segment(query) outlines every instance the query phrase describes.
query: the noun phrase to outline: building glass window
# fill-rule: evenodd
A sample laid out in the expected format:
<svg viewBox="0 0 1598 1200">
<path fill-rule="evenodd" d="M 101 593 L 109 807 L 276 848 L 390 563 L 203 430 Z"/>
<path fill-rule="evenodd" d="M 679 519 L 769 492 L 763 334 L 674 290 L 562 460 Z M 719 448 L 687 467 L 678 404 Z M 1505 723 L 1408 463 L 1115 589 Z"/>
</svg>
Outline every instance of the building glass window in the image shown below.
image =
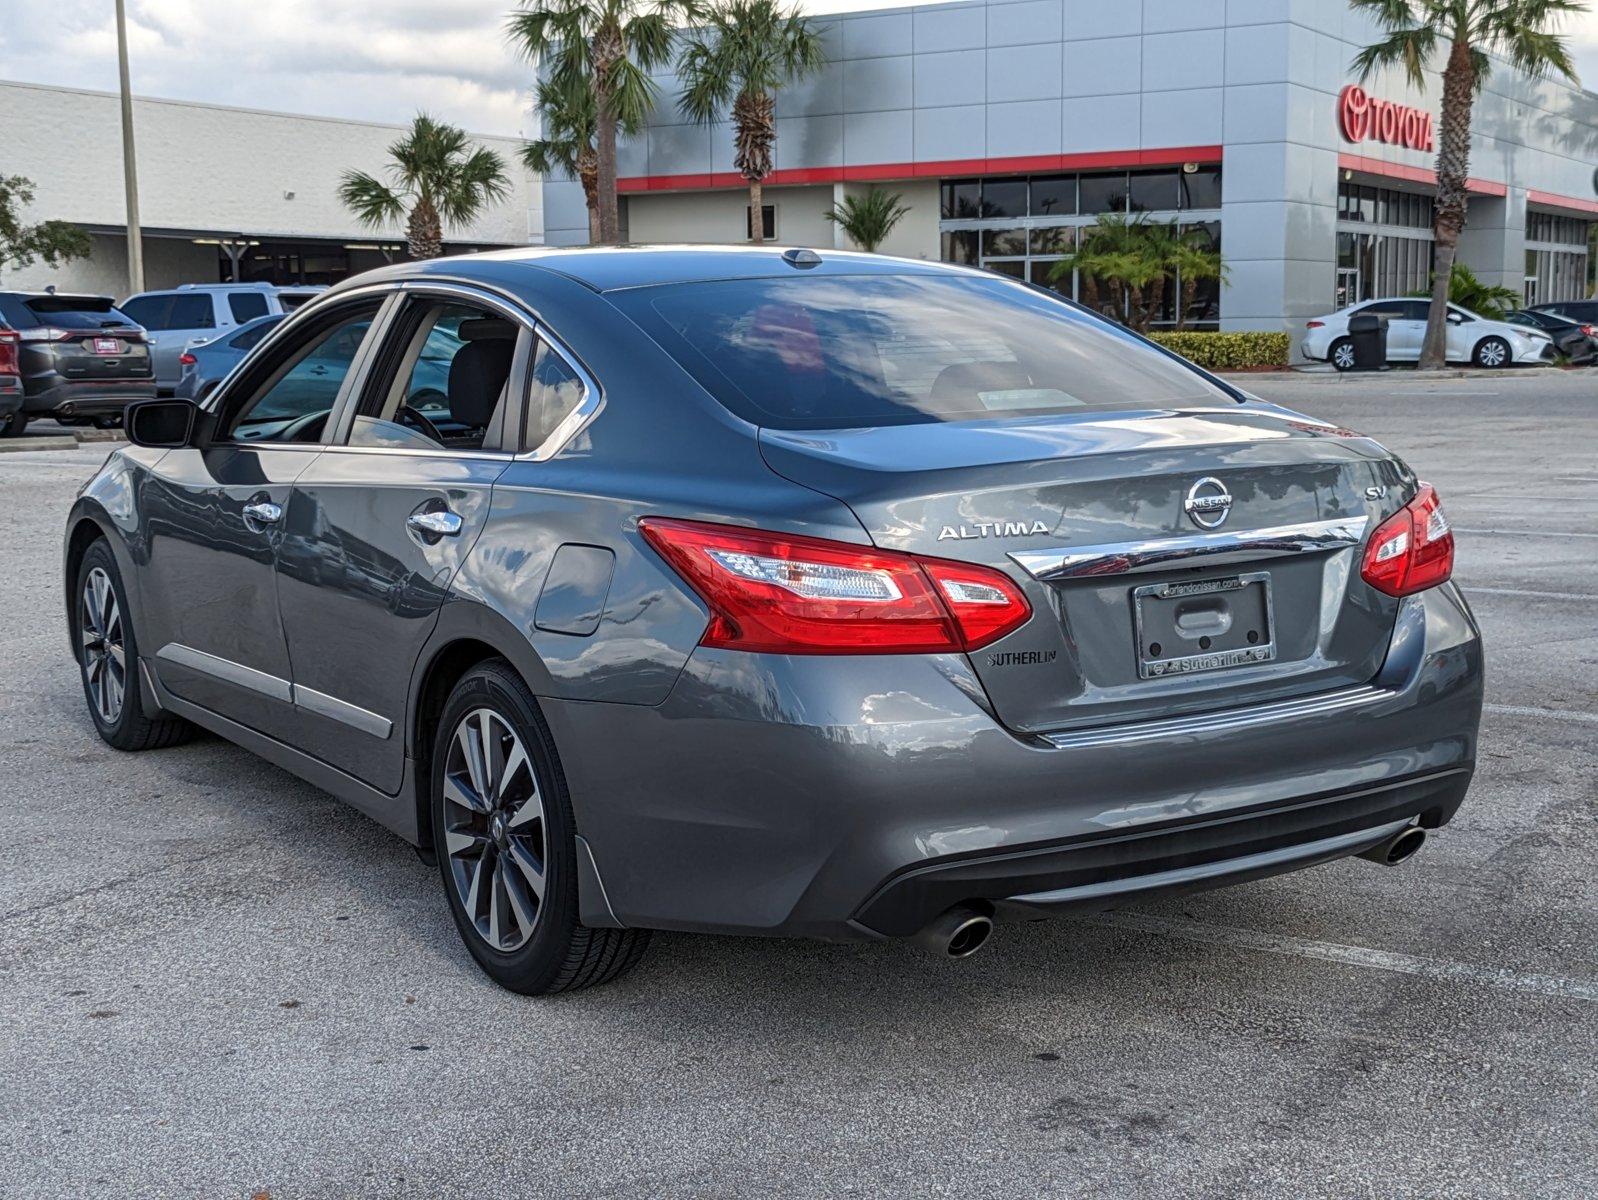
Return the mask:
<svg viewBox="0 0 1598 1200">
<path fill-rule="evenodd" d="M 762 204 L 762 238 L 767 241 L 774 240 L 776 235 L 775 206 L 770 204 Z M 752 206 L 746 205 L 746 238 L 752 240 L 753 234 Z"/>
<path fill-rule="evenodd" d="M 1190 172 L 1182 168 L 1127 172 L 1054 173 L 1027 177 L 951 180 L 941 183 L 941 250 L 944 261 L 975 264 L 1056 290 L 1064 295 L 1101 308 L 1113 307 L 1112 290 L 1106 282 L 1081 279 L 1080 272 L 1068 270 L 1054 280 L 1060 261 L 1077 247 L 1082 230 L 1092 226 L 1100 214 L 1136 212 L 1141 219 L 1174 224 L 1183 213 L 1182 232 L 1197 231 L 1218 249 L 1220 240 L 1221 167 L 1208 164 Z M 1188 290 L 1173 276 L 1162 287 L 1146 289 L 1142 303 L 1153 305 L 1152 325 L 1171 328 L 1184 305 L 1189 327 L 1218 327 L 1220 282 L 1196 280 Z"/>
<path fill-rule="evenodd" d="M 982 185 L 982 215 L 986 218 L 1011 217 L 1022 217 L 1027 216 L 1028 188 L 1026 179 L 986 179 Z"/>
<path fill-rule="evenodd" d="M 1590 270 L 1589 251 L 1592 224 L 1579 218 L 1534 210 L 1528 212 L 1526 228 L 1526 259 L 1524 293 L 1528 305 L 1584 298 L 1587 294 Z"/>
<path fill-rule="evenodd" d="M 1077 213 L 1077 179 L 1075 175 L 1034 177 L 1030 182 L 1030 214 L 1036 216 L 1069 216 Z"/>
<path fill-rule="evenodd" d="M 1134 212 L 1168 211 L 1179 208 L 1179 170 L 1172 169 L 1163 171 L 1133 172 L 1129 174 L 1129 208 Z"/>
<path fill-rule="evenodd" d="M 1426 289 L 1429 285 L 1433 251 L 1431 198 L 1426 194 L 1343 181 L 1339 184 L 1337 262 L 1333 302 L 1337 310 L 1367 299 L 1401 296 Z"/>
</svg>

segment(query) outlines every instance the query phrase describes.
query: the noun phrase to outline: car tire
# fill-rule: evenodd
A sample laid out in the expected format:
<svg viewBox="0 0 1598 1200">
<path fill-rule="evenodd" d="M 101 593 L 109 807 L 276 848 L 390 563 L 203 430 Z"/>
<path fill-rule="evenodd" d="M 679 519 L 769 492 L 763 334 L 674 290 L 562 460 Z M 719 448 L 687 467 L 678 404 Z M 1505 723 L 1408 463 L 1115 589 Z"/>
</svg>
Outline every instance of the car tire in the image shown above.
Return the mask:
<svg viewBox="0 0 1598 1200">
<path fill-rule="evenodd" d="M 1356 364 L 1356 360 L 1352 341 L 1348 338 L 1339 338 L 1330 345 L 1328 352 L 1328 360 L 1335 369 L 1340 372 L 1345 372 L 1353 370 Z"/>
<path fill-rule="evenodd" d="M 1500 369 L 1510 366 L 1513 361 L 1513 353 L 1507 341 L 1501 337 L 1491 336 L 1481 340 L 1474 349 L 1472 359 L 1475 366 L 1485 369 Z"/>
<path fill-rule="evenodd" d="M 451 913 L 469 951 L 488 976 L 508 990 L 527 995 L 547 995 L 610 982 L 635 966 L 649 942 L 648 930 L 587 928 L 579 922 L 574 814 L 554 743 L 531 692 L 516 672 L 503 660 L 489 660 L 470 670 L 453 689 L 439 721 L 430 763 L 431 812 L 435 854 Z"/>
<path fill-rule="evenodd" d="M 115 557 L 106 541 L 100 537 L 89 546 L 80 563 L 74 585 L 73 631 L 74 647 L 89 711 L 100 738 L 116 749 L 131 752 L 171 747 L 190 739 L 196 728 L 183 718 L 147 710 L 137 675 L 138 652 L 134 625 Z"/>
<path fill-rule="evenodd" d="M 28 415 L 20 411 L 16 411 L 4 418 L 0 418 L 0 437 L 21 437 L 26 430 L 29 420 Z"/>
</svg>

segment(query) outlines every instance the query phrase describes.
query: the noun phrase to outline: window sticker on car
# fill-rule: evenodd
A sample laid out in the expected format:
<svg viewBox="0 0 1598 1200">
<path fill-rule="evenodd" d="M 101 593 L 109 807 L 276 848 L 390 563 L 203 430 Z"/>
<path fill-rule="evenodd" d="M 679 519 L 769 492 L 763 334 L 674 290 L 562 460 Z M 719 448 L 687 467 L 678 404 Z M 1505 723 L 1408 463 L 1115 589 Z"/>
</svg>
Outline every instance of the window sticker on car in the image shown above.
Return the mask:
<svg viewBox="0 0 1598 1200">
<path fill-rule="evenodd" d="M 1085 407 L 1085 402 L 1057 389 L 1043 388 L 1016 388 L 977 392 L 978 398 L 985 408 L 996 411 L 1006 411 L 1036 409 L 1055 409 L 1067 407 Z"/>
</svg>

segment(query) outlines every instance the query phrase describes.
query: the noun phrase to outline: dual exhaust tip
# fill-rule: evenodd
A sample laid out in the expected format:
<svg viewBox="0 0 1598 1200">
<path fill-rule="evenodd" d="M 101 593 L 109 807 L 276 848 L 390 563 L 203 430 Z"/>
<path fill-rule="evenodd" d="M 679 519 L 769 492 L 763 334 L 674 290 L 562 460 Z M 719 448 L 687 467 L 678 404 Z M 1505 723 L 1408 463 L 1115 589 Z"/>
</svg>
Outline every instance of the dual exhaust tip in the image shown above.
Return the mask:
<svg viewBox="0 0 1598 1200">
<path fill-rule="evenodd" d="M 974 955 L 986 944 L 993 930 L 993 919 L 989 913 L 970 904 L 959 904 L 942 913 L 911 939 L 922 948 L 940 957 L 960 959 Z M 1411 825 L 1389 839 L 1361 853 L 1359 857 L 1394 867 L 1407 860 L 1420 850 L 1427 838 L 1426 830 L 1418 825 Z"/>
</svg>

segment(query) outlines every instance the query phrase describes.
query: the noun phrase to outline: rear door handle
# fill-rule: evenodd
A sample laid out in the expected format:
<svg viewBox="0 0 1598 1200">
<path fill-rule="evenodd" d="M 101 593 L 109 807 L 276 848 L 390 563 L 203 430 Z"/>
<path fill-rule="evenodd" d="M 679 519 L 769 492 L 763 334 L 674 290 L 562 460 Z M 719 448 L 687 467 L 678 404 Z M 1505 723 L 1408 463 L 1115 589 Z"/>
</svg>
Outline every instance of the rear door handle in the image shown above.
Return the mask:
<svg viewBox="0 0 1598 1200">
<path fill-rule="evenodd" d="M 283 509 L 278 505 L 269 501 L 251 502 L 243 506 L 242 513 L 246 520 L 253 521 L 262 524 L 276 524 L 281 518 Z"/>
<path fill-rule="evenodd" d="M 436 538 L 447 536 L 457 536 L 463 528 L 463 521 L 460 516 L 446 509 L 434 509 L 426 511 L 412 513 L 407 519 L 407 525 L 413 530 L 427 537 Z"/>
</svg>

